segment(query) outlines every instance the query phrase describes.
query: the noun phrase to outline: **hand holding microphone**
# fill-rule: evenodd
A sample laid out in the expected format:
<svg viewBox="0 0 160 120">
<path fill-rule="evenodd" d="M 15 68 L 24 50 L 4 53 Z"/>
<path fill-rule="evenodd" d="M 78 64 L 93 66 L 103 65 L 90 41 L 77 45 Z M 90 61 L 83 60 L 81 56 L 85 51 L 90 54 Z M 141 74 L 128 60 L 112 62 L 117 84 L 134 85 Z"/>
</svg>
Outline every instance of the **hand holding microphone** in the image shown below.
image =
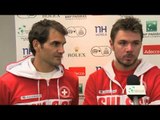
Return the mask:
<svg viewBox="0 0 160 120">
<path fill-rule="evenodd" d="M 138 77 L 135 75 L 130 75 L 127 80 L 126 91 L 127 94 L 130 99 L 132 100 L 134 105 L 139 105 L 138 99 L 146 95 L 146 93 L 144 85 L 140 85 L 140 81 Z"/>
</svg>

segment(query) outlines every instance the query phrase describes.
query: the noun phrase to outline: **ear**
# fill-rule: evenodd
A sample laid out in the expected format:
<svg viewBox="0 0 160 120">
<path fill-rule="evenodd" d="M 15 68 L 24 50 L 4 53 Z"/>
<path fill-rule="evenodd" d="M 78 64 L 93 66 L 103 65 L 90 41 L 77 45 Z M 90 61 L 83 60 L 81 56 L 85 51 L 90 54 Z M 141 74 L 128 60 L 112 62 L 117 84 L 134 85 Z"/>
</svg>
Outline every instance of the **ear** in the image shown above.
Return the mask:
<svg viewBox="0 0 160 120">
<path fill-rule="evenodd" d="M 33 46 L 36 52 L 37 50 L 38 52 L 40 45 L 40 44 L 38 40 L 34 39 L 32 42 Z"/>
<path fill-rule="evenodd" d="M 112 40 L 109 40 L 110 46 L 112 49 L 113 51 L 113 44 L 114 44 Z"/>
</svg>

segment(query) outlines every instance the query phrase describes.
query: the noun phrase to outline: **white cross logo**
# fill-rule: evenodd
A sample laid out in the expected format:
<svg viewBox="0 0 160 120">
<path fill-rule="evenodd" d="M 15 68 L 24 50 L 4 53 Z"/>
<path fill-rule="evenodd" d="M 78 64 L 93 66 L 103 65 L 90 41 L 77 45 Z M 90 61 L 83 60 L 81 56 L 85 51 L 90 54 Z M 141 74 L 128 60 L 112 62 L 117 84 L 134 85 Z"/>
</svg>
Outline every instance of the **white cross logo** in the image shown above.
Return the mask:
<svg viewBox="0 0 160 120">
<path fill-rule="evenodd" d="M 67 93 L 66 89 L 63 89 L 62 92 L 63 95 L 66 96 L 68 92 Z"/>
</svg>

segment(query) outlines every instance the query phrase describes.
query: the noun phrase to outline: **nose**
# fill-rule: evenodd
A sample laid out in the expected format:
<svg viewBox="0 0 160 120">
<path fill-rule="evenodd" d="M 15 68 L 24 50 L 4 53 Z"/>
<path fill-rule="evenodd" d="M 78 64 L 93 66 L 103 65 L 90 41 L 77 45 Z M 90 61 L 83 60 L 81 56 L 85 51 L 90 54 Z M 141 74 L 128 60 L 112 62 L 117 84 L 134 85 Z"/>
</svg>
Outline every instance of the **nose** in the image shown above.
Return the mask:
<svg viewBox="0 0 160 120">
<path fill-rule="evenodd" d="M 127 47 L 127 52 L 132 52 L 133 50 L 133 45 L 132 44 L 128 44 Z"/>
<path fill-rule="evenodd" d="M 61 45 L 58 50 L 58 52 L 63 54 L 65 52 L 64 49 L 63 45 Z"/>
</svg>

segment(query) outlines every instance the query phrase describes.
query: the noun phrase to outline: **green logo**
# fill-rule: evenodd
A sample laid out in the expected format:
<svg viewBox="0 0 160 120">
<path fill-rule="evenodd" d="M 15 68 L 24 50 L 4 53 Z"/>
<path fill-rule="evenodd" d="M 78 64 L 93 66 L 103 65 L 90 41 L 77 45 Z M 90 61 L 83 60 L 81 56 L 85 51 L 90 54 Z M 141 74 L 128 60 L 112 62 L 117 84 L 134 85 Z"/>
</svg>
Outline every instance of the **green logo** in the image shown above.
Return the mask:
<svg viewBox="0 0 160 120">
<path fill-rule="evenodd" d="M 133 86 L 134 87 L 130 87 L 128 91 L 129 93 L 133 93 L 135 91 L 135 87 Z"/>
<path fill-rule="evenodd" d="M 19 35 L 23 35 L 25 32 L 26 27 L 27 26 L 23 25 L 22 26 L 18 28 L 18 33 Z"/>
<path fill-rule="evenodd" d="M 146 31 L 149 32 L 153 32 L 157 31 L 157 21 L 146 21 Z"/>
<path fill-rule="evenodd" d="M 81 82 L 79 85 L 79 94 L 82 94 L 83 92 L 83 84 Z"/>
</svg>

